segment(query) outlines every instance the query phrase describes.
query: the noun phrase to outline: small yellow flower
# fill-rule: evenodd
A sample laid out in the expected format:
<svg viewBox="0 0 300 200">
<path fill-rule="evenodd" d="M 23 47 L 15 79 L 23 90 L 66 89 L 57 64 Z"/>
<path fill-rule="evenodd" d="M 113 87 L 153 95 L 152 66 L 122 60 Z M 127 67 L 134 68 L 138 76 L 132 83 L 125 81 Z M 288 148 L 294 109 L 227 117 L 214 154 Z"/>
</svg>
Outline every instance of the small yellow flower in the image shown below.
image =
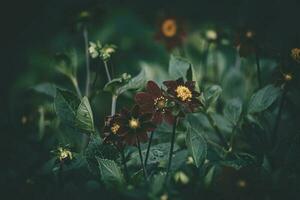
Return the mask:
<svg viewBox="0 0 300 200">
<path fill-rule="evenodd" d="M 194 159 L 190 156 L 189 156 L 186 162 L 188 164 L 194 164 Z"/>
<path fill-rule="evenodd" d="M 293 48 L 291 51 L 291 56 L 295 61 L 300 63 L 300 48 Z"/>
<path fill-rule="evenodd" d="M 183 101 L 191 101 L 192 96 L 192 92 L 190 91 L 188 87 L 180 85 L 176 88 L 177 97 L 179 98 Z"/>
<path fill-rule="evenodd" d="M 67 149 L 65 149 L 61 147 L 59 147 L 58 150 L 58 156 L 60 161 L 65 160 L 67 158 L 69 158 L 71 161 L 73 158 L 71 151 L 70 151 Z"/>
<path fill-rule="evenodd" d="M 293 77 L 291 73 L 287 73 L 289 74 L 283 74 L 285 82 L 286 80 L 287 82 L 292 80 L 293 78 Z"/>
<path fill-rule="evenodd" d="M 206 33 L 206 38 L 209 40 L 216 40 L 218 36 L 216 31 L 212 30 L 207 30 Z"/>
<path fill-rule="evenodd" d="M 22 116 L 21 118 L 21 122 L 22 124 L 26 124 L 28 122 L 28 118 L 26 116 Z"/>
<path fill-rule="evenodd" d="M 80 12 L 79 16 L 82 18 L 85 18 L 90 16 L 90 13 L 87 11 L 84 11 Z"/>
<path fill-rule="evenodd" d="M 168 200 L 168 195 L 169 194 L 165 193 L 160 197 L 160 200 Z"/>
<path fill-rule="evenodd" d="M 247 182 L 245 180 L 241 179 L 237 181 L 237 186 L 241 188 L 245 188 L 247 186 Z"/>
<path fill-rule="evenodd" d="M 253 31 L 249 30 L 245 33 L 246 38 L 249 38 L 250 39 L 254 37 L 255 33 Z"/>
<path fill-rule="evenodd" d="M 129 119 L 129 127 L 133 129 L 137 129 L 140 125 L 140 123 L 138 119 L 133 118 L 132 117 L 130 121 Z"/>
<path fill-rule="evenodd" d="M 180 183 L 183 184 L 187 184 L 189 182 L 189 178 L 184 172 L 180 171 L 178 172 L 174 175 L 174 179 L 175 181 Z"/>
<path fill-rule="evenodd" d="M 111 128 L 112 133 L 115 134 L 117 133 L 120 128 L 120 125 L 116 123 L 115 122 Z"/>
<path fill-rule="evenodd" d="M 177 24 L 175 20 L 173 19 L 167 19 L 162 23 L 161 30 L 162 32 L 165 37 L 172 37 L 176 35 L 177 31 Z"/>
</svg>

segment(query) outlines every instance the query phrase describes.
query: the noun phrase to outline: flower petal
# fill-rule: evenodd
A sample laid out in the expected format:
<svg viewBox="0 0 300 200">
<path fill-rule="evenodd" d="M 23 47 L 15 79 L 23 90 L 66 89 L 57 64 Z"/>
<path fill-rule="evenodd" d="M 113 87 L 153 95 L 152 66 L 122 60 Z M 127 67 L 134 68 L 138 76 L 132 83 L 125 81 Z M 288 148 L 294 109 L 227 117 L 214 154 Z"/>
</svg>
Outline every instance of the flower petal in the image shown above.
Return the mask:
<svg viewBox="0 0 300 200">
<path fill-rule="evenodd" d="M 147 86 L 147 92 L 151 94 L 156 98 L 161 96 L 162 93 L 161 90 L 157 84 L 153 81 L 148 81 Z"/>
<path fill-rule="evenodd" d="M 162 114 L 159 112 L 155 112 L 152 119 L 153 123 L 157 124 L 161 124 L 163 119 Z"/>
<path fill-rule="evenodd" d="M 146 132 L 142 132 L 144 133 L 139 133 L 138 137 L 140 142 L 143 143 L 147 141 L 148 141 L 148 136 Z"/>
<path fill-rule="evenodd" d="M 177 87 L 177 82 L 172 80 L 168 81 L 164 81 L 163 83 L 167 88 L 174 89 Z"/>
<path fill-rule="evenodd" d="M 164 119 L 167 123 L 171 125 L 174 124 L 175 120 L 175 119 L 171 112 L 170 111 L 166 111 L 164 115 L 163 116 Z"/>
<path fill-rule="evenodd" d="M 150 94 L 143 92 L 139 92 L 141 93 L 137 93 L 135 96 L 135 100 L 137 104 L 142 105 L 149 102 L 150 100 L 152 103 L 153 99 L 152 96 Z"/>
<path fill-rule="evenodd" d="M 138 118 L 140 113 L 140 107 L 138 105 L 134 105 L 131 111 L 131 115 L 136 118 Z"/>
</svg>

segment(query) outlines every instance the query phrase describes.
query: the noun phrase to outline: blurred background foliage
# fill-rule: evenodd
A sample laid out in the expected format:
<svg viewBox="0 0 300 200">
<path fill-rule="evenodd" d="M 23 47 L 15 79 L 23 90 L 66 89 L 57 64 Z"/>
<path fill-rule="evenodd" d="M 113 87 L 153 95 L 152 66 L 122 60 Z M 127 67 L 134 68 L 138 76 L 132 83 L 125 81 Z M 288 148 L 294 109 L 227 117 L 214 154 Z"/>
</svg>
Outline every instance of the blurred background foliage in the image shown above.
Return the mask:
<svg viewBox="0 0 300 200">
<path fill-rule="evenodd" d="M 221 38 L 209 51 L 207 63 L 208 70 L 217 62 L 219 74 L 214 81 L 223 86 L 222 102 L 237 97 L 247 101 L 257 87 L 252 84 L 255 76 L 255 59 L 239 58 L 234 46 L 235 38 L 239 31 L 243 29 L 255 30 L 264 49 L 261 62 L 262 68 L 263 84 L 278 82 L 278 78 L 274 75 L 279 53 L 288 58 L 291 48 L 300 47 L 299 4 L 297 0 L 292 1 L 275 0 L 271 1 L 251 0 L 238 0 L 220 1 L 214 0 L 188 1 L 168 1 L 154 0 L 150 1 L 98 0 L 57 0 L 45 1 L 29 0 L 27 1 L 10 1 L 2 6 L 1 19 L 1 77 L 0 81 L 1 95 L 0 101 L 1 109 L 0 117 L 1 133 L 1 161 L 0 180 L 1 188 L 6 190 L 0 195 L 15 197 L 22 195 L 34 198 L 32 194 L 39 196 L 44 193 L 51 198 L 52 190 L 47 190 L 45 185 L 50 185 L 54 181 L 50 177 L 36 176 L 44 163 L 53 157 L 50 152 L 57 143 L 51 135 L 57 131 L 52 109 L 52 99 L 47 95 L 38 95 L 31 88 L 41 84 L 54 82 L 58 85 L 73 89 L 68 79 L 57 71 L 57 63 L 55 59 L 62 53 L 74 49 L 78 57 L 78 71 L 80 88 L 84 89 L 84 44 L 82 32 L 78 30 L 78 15 L 83 11 L 88 11 L 93 16 L 89 28 L 89 41 L 99 40 L 104 43 L 109 43 L 117 45 L 117 52 L 110 61 L 114 75 L 120 75 L 126 72 L 132 75 L 137 75 L 142 67 L 146 70 L 147 79 L 153 79 L 160 83 L 168 78 L 169 52 L 162 43 L 155 39 L 155 35 L 158 31 L 158 23 L 166 16 L 173 16 L 183 21 L 187 37 L 185 49 L 197 72 L 197 78 L 203 80 L 203 71 L 196 70 L 203 68 L 202 58 L 205 54 L 207 42 L 206 34 L 208 30 L 215 30 Z M 289 98 L 290 102 L 287 107 L 290 115 L 284 126 L 287 130 L 299 133 L 299 91 L 299 78 L 295 76 L 293 95 Z M 104 117 L 110 112 L 109 104 L 111 96 L 107 93 L 100 90 L 92 103 L 96 127 L 101 129 Z M 103 66 L 99 62 L 92 60 L 91 67 L 93 72 L 101 72 L 96 87 L 103 88 L 106 82 Z M 93 188 L 99 187 L 97 182 L 92 181 L 84 183 L 74 183 L 68 186 L 71 192 L 78 186 L 90 191 L 89 194 L 93 195 Z M 118 107 L 132 105 L 132 93 L 120 97 Z M 75 199 L 81 199 L 84 193 L 73 193 Z M 74 180 L 81 180 L 77 173 L 73 173 Z M 211 75 L 215 75 L 215 71 L 208 71 Z"/>
</svg>

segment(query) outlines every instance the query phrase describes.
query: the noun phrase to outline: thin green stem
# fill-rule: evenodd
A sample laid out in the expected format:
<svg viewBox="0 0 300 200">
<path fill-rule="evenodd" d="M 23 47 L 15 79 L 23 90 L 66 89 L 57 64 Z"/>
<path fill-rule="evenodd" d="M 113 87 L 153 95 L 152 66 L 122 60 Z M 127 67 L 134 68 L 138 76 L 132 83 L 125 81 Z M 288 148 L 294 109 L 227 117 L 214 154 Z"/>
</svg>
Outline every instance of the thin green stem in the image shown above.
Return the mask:
<svg viewBox="0 0 300 200">
<path fill-rule="evenodd" d="M 86 65 L 86 81 L 85 90 L 85 94 L 88 98 L 90 91 L 90 62 L 89 58 L 88 43 L 88 31 L 86 27 L 83 30 L 84 41 L 85 45 L 85 49 Z"/>
<path fill-rule="evenodd" d="M 147 150 L 145 158 L 145 166 L 147 166 L 147 163 L 150 151 L 151 145 L 153 138 L 154 132 L 153 130 L 150 134 L 150 138 L 148 144 Z"/>
<path fill-rule="evenodd" d="M 234 126 L 232 130 L 230 141 L 230 146 L 233 150 L 234 146 L 234 140 L 236 133 L 236 131 L 239 126 L 240 122 L 241 122 L 243 117 L 243 113 L 242 112 L 237 122 Z"/>
<path fill-rule="evenodd" d="M 136 137 L 139 153 L 140 159 L 143 172 L 145 180 L 146 182 L 147 180 L 147 171 L 146 171 L 144 163 L 141 149 L 139 137 L 138 136 Z"/>
<path fill-rule="evenodd" d="M 76 91 L 77 95 L 81 100 L 82 96 L 82 95 L 78 85 L 78 82 L 76 78 L 71 78 L 71 81 Z"/>
<path fill-rule="evenodd" d="M 111 112 L 111 116 L 114 116 L 116 112 L 116 105 L 118 96 L 116 95 L 112 95 L 112 99 Z"/>
<path fill-rule="evenodd" d="M 257 48 L 256 48 L 255 52 L 255 56 L 257 69 L 257 79 L 259 87 L 260 89 L 262 86 L 261 74 L 260 61 L 259 56 Z"/>
<path fill-rule="evenodd" d="M 104 60 L 103 62 L 104 62 L 105 69 L 108 81 L 109 82 L 112 80 L 111 77 L 108 67 L 107 61 Z"/>
<path fill-rule="evenodd" d="M 126 181 L 130 180 L 129 179 L 129 175 L 126 161 L 125 157 L 125 153 L 123 148 L 121 151 L 120 149 L 120 151 L 122 162 L 124 168 L 124 172 Z"/>
<path fill-rule="evenodd" d="M 275 144 L 278 138 L 278 129 L 280 124 L 282 113 L 282 112 L 286 99 L 287 91 L 288 93 L 287 85 L 285 85 L 284 88 L 280 101 L 279 109 L 278 113 L 276 117 L 275 124 L 273 132 L 273 144 Z"/>
<path fill-rule="evenodd" d="M 175 117 L 175 119 L 173 125 L 172 132 L 171 143 L 169 155 L 168 165 L 167 169 L 167 173 L 165 179 L 166 180 L 167 180 L 170 172 L 172 162 L 173 152 L 175 142 L 176 130 L 177 125 L 178 121 L 178 117 Z"/>
<path fill-rule="evenodd" d="M 225 138 L 221 132 L 219 128 L 214 120 L 211 115 L 207 112 L 205 112 L 205 114 L 210 124 L 213 128 L 215 131 L 215 132 L 220 140 L 222 144 L 226 150 L 229 150 L 230 148 Z"/>
</svg>

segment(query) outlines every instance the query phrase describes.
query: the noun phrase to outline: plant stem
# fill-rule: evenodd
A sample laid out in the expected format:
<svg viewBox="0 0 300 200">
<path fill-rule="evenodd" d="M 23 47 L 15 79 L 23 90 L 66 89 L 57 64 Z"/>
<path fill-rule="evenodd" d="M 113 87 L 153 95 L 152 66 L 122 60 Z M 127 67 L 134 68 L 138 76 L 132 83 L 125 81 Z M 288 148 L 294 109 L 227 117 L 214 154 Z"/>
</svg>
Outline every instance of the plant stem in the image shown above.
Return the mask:
<svg viewBox="0 0 300 200">
<path fill-rule="evenodd" d="M 212 117 L 208 112 L 205 112 L 205 114 L 211 126 L 214 128 L 215 132 L 220 140 L 223 146 L 226 150 L 229 150 L 230 148 L 225 138 L 216 124 L 216 123 Z"/>
<path fill-rule="evenodd" d="M 119 96 L 115 95 L 112 95 L 112 99 L 111 112 L 111 116 L 114 116 L 116 112 L 116 108 L 117 98 Z"/>
<path fill-rule="evenodd" d="M 151 145 L 153 138 L 154 132 L 153 130 L 150 134 L 150 138 L 148 144 L 147 150 L 145 158 L 145 166 L 147 166 L 147 163 L 149 155 Z"/>
<path fill-rule="evenodd" d="M 108 67 L 107 61 L 104 60 L 103 62 L 104 62 L 105 69 L 108 81 L 109 82 L 112 80 L 110 74 Z"/>
<path fill-rule="evenodd" d="M 171 145 L 169 155 L 168 165 L 167 169 L 167 173 L 165 179 L 166 181 L 168 178 L 168 176 L 170 172 L 172 162 L 173 152 L 175 142 L 176 130 L 177 125 L 178 121 L 178 117 L 175 117 L 175 119 L 173 125 L 172 134 L 171 141 Z"/>
<path fill-rule="evenodd" d="M 90 85 L 90 62 L 89 58 L 88 43 L 88 31 L 86 27 L 84 27 L 83 32 L 84 39 L 85 45 L 85 49 L 86 65 L 86 81 L 85 94 L 88 98 L 89 95 Z"/>
<path fill-rule="evenodd" d="M 142 167 L 145 180 L 146 182 L 147 180 L 147 171 L 146 171 L 142 155 L 142 151 L 141 150 L 139 137 L 137 135 L 136 140 L 137 138 L 137 142 L 139 153 L 140 159 Z"/>
<path fill-rule="evenodd" d="M 232 130 L 230 141 L 230 146 L 233 150 L 234 140 L 234 139 L 236 135 L 236 130 L 237 130 L 239 126 L 241 121 L 242 121 L 243 115 L 243 114 L 242 112 L 238 120 L 234 126 Z"/>
<path fill-rule="evenodd" d="M 76 91 L 77 95 L 81 100 L 82 96 L 82 95 L 78 85 L 78 82 L 76 78 L 71 78 L 71 81 Z"/>
<path fill-rule="evenodd" d="M 257 49 L 256 47 L 255 54 L 257 69 L 257 77 L 259 88 L 263 87 L 262 86 L 261 74 L 260 63 L 258 51 L 258 47 Z"/>
<path fill-rule="evenodd" d="M 277 134 L 279 126 L 281 120 L 282 112 L 285 102 L 286 98 L 286 95 L 288 91 L 287 87 L 285 84 L 284 88 L 280 101 L 279 109 L 278 113 L 276 117 L 275 124 L 273 132 L 273 144 L 275 144 L 277 139 L 278 139 L 278 134 Z"/>
<path fill-rule="evenodd" d="M 60 191 L 63 191 L 64 183 L 63 170 L 64 166 L 64 162 L 62 161 L 60 161 L 60 165 L 58 175 L 58 186 Z"/>
<path fill-rule="evenodd" d="M 129 179 L 128 169 L 127 166 L 125 156 L 124 149 L 120 150 L 121 157 L 124 168 L 125 176 L 126 181 L 130 180 Z"/>
</svg>

